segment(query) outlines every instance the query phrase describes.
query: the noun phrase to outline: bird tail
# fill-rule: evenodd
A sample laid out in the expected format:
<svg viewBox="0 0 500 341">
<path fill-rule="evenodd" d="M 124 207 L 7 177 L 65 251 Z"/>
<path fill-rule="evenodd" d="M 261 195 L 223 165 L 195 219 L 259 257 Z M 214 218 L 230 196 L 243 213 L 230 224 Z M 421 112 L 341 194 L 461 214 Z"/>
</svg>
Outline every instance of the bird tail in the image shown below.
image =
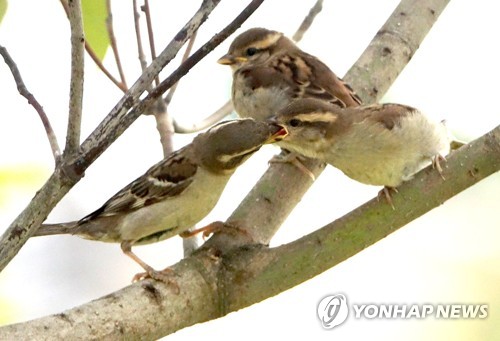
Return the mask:
<svg viewBox="0 0 500 341">
<path fill-rule="evenodd" d="M 78 221 L 74 221 L 72 222 L 53 224 L 42 224 L 39 229 L 35 232 L 34 236 L 44 236 L 62 234 L 73 234 L 76 232 L 76 228 L 78 224 Z"/>
</svg>

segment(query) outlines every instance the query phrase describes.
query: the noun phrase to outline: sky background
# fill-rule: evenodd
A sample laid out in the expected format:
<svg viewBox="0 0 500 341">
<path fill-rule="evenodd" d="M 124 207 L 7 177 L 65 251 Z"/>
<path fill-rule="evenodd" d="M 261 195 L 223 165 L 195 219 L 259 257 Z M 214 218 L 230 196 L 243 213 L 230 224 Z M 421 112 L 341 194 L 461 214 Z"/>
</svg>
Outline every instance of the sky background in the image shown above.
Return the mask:
<svg viewBox="0 0 500 341">
<path fill-rule="evenodd" d="M 370 338 L 374 340 L 469 339 L 491 340 L 500 338 L 500 298 L 498 287 L 500 280 L 500 204 L 500 177 L 497 173 L 348 260 L 299 286 L 260 303 L 217 320 L 187 328 L 169 336 L 167 340 L 183 340 L 216 336 L 218 340 L 252 340 L 263 335 L 321 340 Z M 415 106 L 436 119 L 445 119 L 453 134 L 467 142 L 478 137 L 500 124 L 500 110 L 496 104 L 500 76 L 498 35 L 500 31 L 499 6 L 495 1 L 453 0 L 447 7 L 411 61 L 382 100 Z M 0 276 L 0 324 L 26 320 L 71 308 L 125 287 L 140 268 L 121 253 L 119 245 L 87 241 L 71 236 L 32 238 Z M 7 14 L 0 25 L 0 44 L 7 48 L 18 66 L 28 88 L 43 106 L 52 123 L 60 144 L 64 144 L 67 120 L 70 66 L 69 25 L 58 1 L 10 0 Z M 53 159 L 44 131 L 36 113 L 18 93 L 8 67 L 0 61 L 0 233 L 4 230 L 27 204 L 52 171 Z M 140 117 L 88 170 L 85 176 L 60 203 L 48 218 L 51 223 L 78 219 L 96 209 L 111 196 L 163 157 L 153 117 Z M 399 2 L 395 0 L 326 0 L 323 9 L 299 46 L 322 60 L 341 77 L 356 60 Z M 356 320 L 351 317 L 342 325 L 330 331 L 323 330 L 316 316 L 316 306 L 323 297 L 337 293 L 346 294 L 349 303 L 489 303 L 489 317 L 485 320 Z M 379 188 L 356 183 L 329 166 L 305 196 L 272 241 L 272 246 L 290 242 L 338 218 L 375 196 Z M 208 115 L 230 98 L 231 71 L 215 61 L 227 51 L 232 37 L 208 56 L 183 79 L 169 109 L 178 121 L 188 125 Z M 86 58 L 82 139 L 87 136 L 121 97 L 121 92 L 101 74 L 90 59 Z M 215 210 L 200 225 L 227 217 L 259 178 L 276 148 L 267 146 L 237 171 Z M 315 1 L 267 0 L 237 33 L 251 27 L 261 26 L 281 31 L 291 36 Z M 199 6 L 199 1 L 172 2 L 151 1 L 157 51 L 161 51 Z M 140 75 L 135 43 L 131 5 L 127 2 L 113 1 L 113 14 L 118 45 L 129 85 Z M 176 237 L 157 244 L 134 248 L 138 255 L 157 268 L 164 268 L 182 258 L 182 241 Z M 238 13 L 247 1 L 221 1 L 199 33 L 194 48 L 199 47 Z M 174 144 L 176 149 L 189 142 L 194 135 L 175 136 Z M 112 54 L 108 53 L 104 63 L 116 74 Z M 178 58 L 164 69 L 164 77 L 179 64 Z"/>
</svg>

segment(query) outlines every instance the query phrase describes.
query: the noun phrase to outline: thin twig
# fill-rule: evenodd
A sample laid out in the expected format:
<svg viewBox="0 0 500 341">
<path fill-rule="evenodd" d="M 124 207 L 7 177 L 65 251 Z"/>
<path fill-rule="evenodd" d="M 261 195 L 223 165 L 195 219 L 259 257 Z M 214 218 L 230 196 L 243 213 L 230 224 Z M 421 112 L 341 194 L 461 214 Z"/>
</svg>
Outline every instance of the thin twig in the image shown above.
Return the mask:
<svg viewBox="0 0 500 341">
<path fill-rule="evenodd" d="M 310 10 L 307 16 L 306 16 L 296 32 L 295 33 L 292 38 L 294 41 L 299 42 L 302 38 L 305 33 L 309 28 L 312 24 L 316 16 L 321 12 L 323 3 L 323 0 L 318 0 L 315 4 Z"/>
<path fill-rule="evenodd" d="M 136 38 L 138 51 L 138 56 L 140 63 L 142 72 L 146 69 L 147 65 L 146 59 L 143 48 L 140 27 L 140 14 L 137 8 L 138 8 L 137 4 L 137 0 L 133 0 L 134 25 L 136 34 Z"/>
<path fill-rule="evenodd" d="M 85 41 L 85 50 L 95 63 L 98 68 L 121 90 L 126 93 L 127 89 L 124 84 L 123 84 L 119 81 L 108 71 L 92 48 L 88 43 L 89 42 Z M 64 9 L 67 16 L 68 18 L 68 5 L 66 0 L 60 0 L 60 2 Z"/>
<path fill-rule="evenodd" d="M 194 133 L 200 131 L 209 127 L 215 123 L 219 121 L 231 113 L 235 109 L 230 98 L 226 103 L 221 106 L 218 110 L 202 120 L 202 121 L 195 123 L 190 126 L 180 124 L 177 120 L 173 119 L 174 128 L 176 133 Z M 311 9 L 293 36 L 293 40 L 298 43 L 302 38 L 305 32 L 309 29 L 317 15 L 321 12 L 323 0 L 318 0 L 315 4 Z"/>
<path fill-rule="evenodd" d="M 152 26 L 151 13 L 150 14 L 149 0 L 144 0 L 144 4 L 141 8 L 141 9 L 145 14 L 147 27 L 149 43 L 151 56 L 151 60 L 157 59 L 156 58 L 156 52 L 154 40 L 154 34 Z M 156 87 L 160 83 L 158 74 L 155 78 L 155 85 Z"/>
<path fill-rule="evenodd" d="M 113 52 L 118 71 L 120 76 L 121 82 L 124 88 L 128 88 L 127 85 L 118 49 L 117 44 L 116 38 L 114 34 L 113 21 L 112 11 L 111 4 L 111 0 L 107 0 L 106 3 L 108 14 L 106 21 L 106 25 L 110 42 Z"/>
<path fill-rule="evenodd" d="M 88 43 L 86 40 L 85 45 L 85 49 L 88 54 L 92 59 L 100 70 L 121 90 L 125 93 L 127 90 L 127 85 L 121 82 L 114 77 L 107 69 L 103 64 L 95 52 L 92 48 Z"/>
<path fill-rule="evenodd" d="M 196 38 L 197 32 L 195 31 L 193 35 L 191 37 L 189 41 L 183 56 L 182 59 L 181 63 L 184 63 L 190 55 Z M 179 83 L 180 82 L 176 82 L 170 89 L 165 98 L 165 102 L 168 106 L 170 103 L 176 90 Z"/>
<path fill-rule="evenodd" d="M 53 130 L 49 120 L 42 106 L 36 99 L 33 94 L 29 92 L 23 81 L 19 70 L 16 64 L 8 52 L 6 48 L 0 45 L 0 53 L 3 57 L 5 62 L 10 69 L 16 84 L 18 90 L 20 94 L 27 99 L 29 104 L 32 105 L 37 112 L 42 122 L 45 129 L 56 165 L 58 165 L 61 154 L 60 148 L 58 143 L 57 138 Z"/>
<path fill-rule="evenodd" d="M 84 44 L 85 40 L 84 36 L 82 14 L 81 4 L 80 0 L 74 0 L 68 2 L 68 14 L 71 30 L 71 71 L 70 90 L 68 124 L 65 149 L 64 154 L 70 157 L 76 154 L 79 148 L 80 142 L 81 124 L 84 80 Z"/>
<path fill-rule="evenodd" d="M 196 123 L 191 126 L 184 125 L 180 125 L 175 119 L 174 124 L 175 132 L 185 134 L 190 133 L 194 133 L 202 130 L 210 126 L 219 121 L 225 117 L 230 114 L 233 109 L 233 105 L 231 99 L 211 115 Z"/>
</svg>

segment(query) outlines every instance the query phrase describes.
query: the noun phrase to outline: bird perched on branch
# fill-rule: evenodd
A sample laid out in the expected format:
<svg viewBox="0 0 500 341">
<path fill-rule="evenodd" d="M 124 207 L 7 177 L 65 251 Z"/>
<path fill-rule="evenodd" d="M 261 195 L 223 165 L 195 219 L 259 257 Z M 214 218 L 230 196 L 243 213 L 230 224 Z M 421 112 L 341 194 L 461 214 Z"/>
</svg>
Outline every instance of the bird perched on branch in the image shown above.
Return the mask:
<svg viewBox="0 0 500 341">
<path fill-rule="evenodd" d="M 204 133 L 198 135 L 191 143 L 168 156 L 152 167 L 147 172 L 114 195 L 99 209 L 80 220 L 67 223 L 42 225 L 35 235 L 72 234 L 88 239 L 109 242 L 121 243 L 122 251 L 139 264 L 147 272 L 136 275 L 133 280 L 149 277 L 171 283 L 168 268 L 162 271 L 156 271 L 132 252 L 132 246 L 151 243 L 163 240 L 188 230 L 207 215 L 216 204 L 229 179 L 237 168 L 264 144 L 274 142 L 282 138 L 287 133 L 283 128 L 272 123 L 258 122 L 250 119 L 221 122 Z"/>
<path fill-rule="evenodd" d="M 235 109 L 240 117 L 249 117 L 259 120 L 264 120 L 269 118 L 293 100 L 304 98 L 316 98 L 341 107 L 357 106 L 362 102 L 351 87 L 338 77 L 319 59 L 303 51 L 291 40 L 279 32 L 262 28 L 252 28 L 239 35 L 230 45 L 228 53 L 217 61 L 221 64 L 231 66 L 233 72 L 232 101 Z M 314 181 L 314 175 L 301 161 L 299 155 L 285 153 L 273 158 L 270 162 L 288 162 L 293 164 Z"/>
<path fill-rule="evenodd" d="M 323 161 L 339 169 L 351 178 L 365 184 L 385 186 L 384 192 L 392 205 L 388 188 L 394 188 L 410 178 L 417 172 L 432 162 L 441 174 L 440 162 L 449 151 L 450 141 L 447 129 L 442 122 L 434 122 L 416 109 L 400 104 L 378 104 L 348 108 L 341 108 L 320 100 L 310 99 L 296 100 L 277 113 L 272 121 L 287 128 L 288 134 L 278 145 L 294 152 Z"/>
<path fill-rule="evenodd" d="M 317 58 L 303 51 L 282 33 L 264 28 L 252 28 L 239 35 L 230 45 L 228 53 L 219 59 L 218 63 L 231 66 L 233 73 L 232 99 L 236 112 L 242 117 L 249 117 L 259 120 L 264 120 L 270 117 L 293 100 L 303 98 L 317 98 L 341 107 L 357 106 L 362 102 L 348 84 L 334 74 L 326 65 Z"/>
</svg>

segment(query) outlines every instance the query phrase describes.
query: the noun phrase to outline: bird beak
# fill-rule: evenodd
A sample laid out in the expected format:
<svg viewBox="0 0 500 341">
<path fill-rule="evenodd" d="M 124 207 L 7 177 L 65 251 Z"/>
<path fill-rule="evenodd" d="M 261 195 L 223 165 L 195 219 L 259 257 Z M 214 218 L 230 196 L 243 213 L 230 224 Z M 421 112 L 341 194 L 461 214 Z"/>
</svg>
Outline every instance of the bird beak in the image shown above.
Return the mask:
<svg viewBox="0 0 500 341">
<path fill-rule="evenodd" d="M 247 58 L 243 57 L 236 57 L 230 54 L 227 54 L 223 56 L 217 61 L 219 64 L 226 65 L 231 65 L 247 61 Z"/>
<path fill-rule="evenodd" d="M 285 138 L 288 134 L 288 132 L 285 127 L 275 123 L 270 123 L 270 127 L 272 134 L 266 141 L 265 144 L 272 143 L 280 141 Z"/>
</svg>

